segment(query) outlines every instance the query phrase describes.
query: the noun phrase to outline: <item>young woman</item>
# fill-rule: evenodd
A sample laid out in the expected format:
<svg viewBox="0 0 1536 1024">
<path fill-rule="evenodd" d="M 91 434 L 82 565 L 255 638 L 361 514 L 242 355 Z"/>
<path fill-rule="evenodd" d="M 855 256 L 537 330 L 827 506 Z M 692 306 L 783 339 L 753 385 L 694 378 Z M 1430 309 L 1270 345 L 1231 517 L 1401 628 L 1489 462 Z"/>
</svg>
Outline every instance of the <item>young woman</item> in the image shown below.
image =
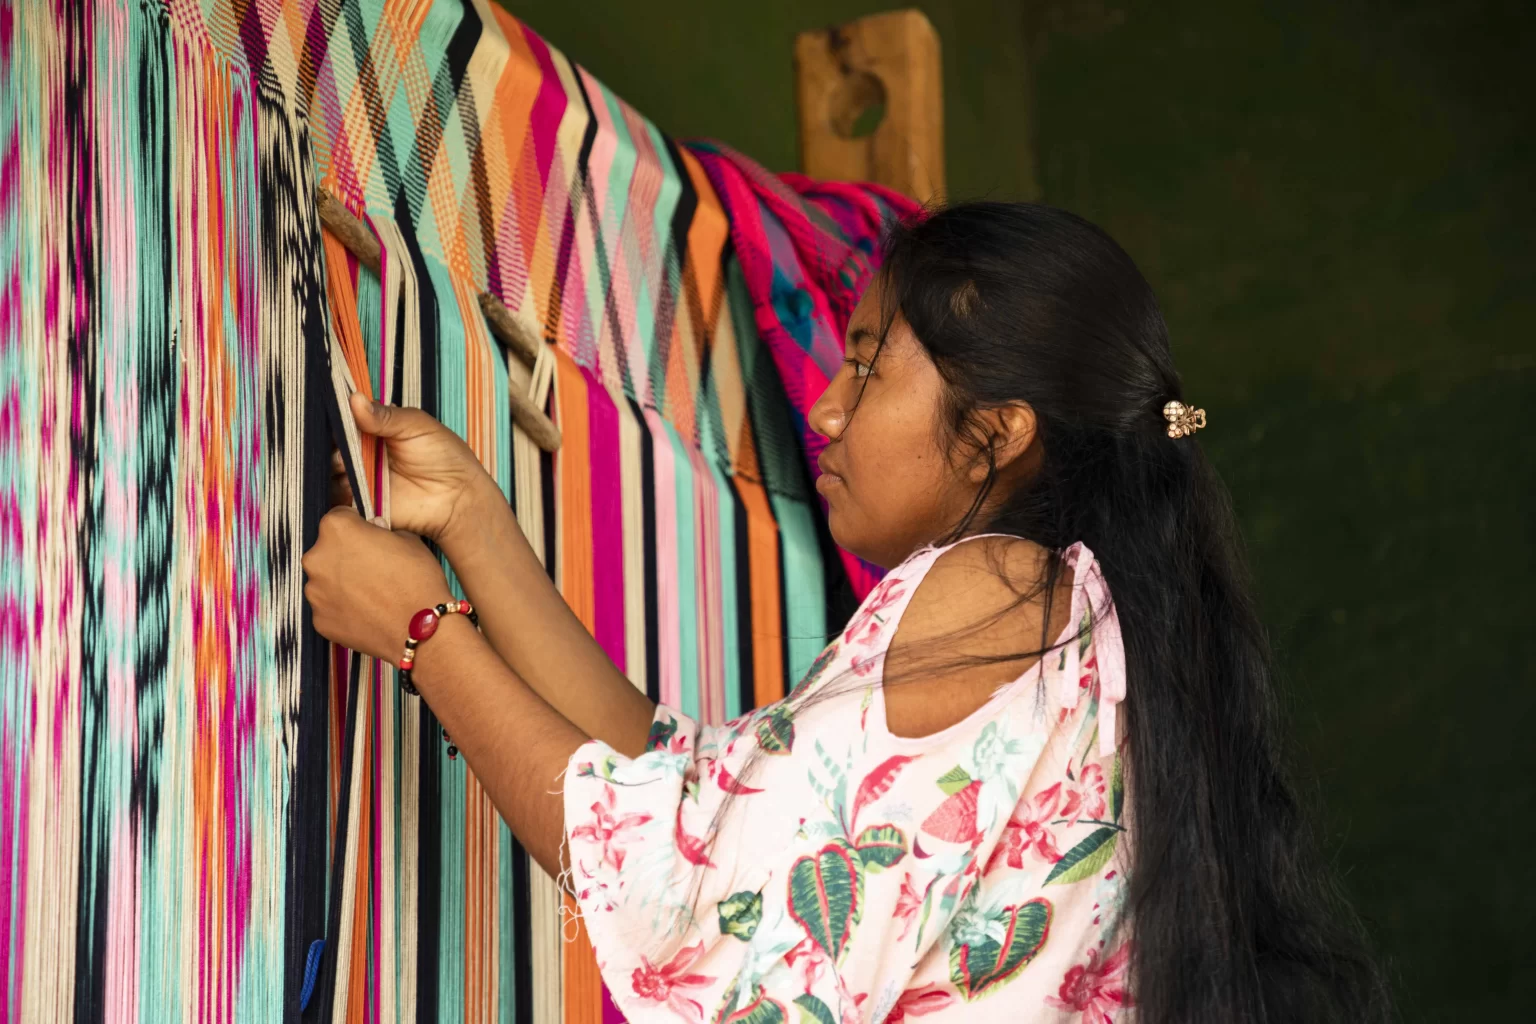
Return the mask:
<svg viewBox="0 0 1536 1024">
<path fill-rule="evenodd" d="M 399 664 L 413 634 L 411 677 L 528 851 L 576 895 L 612 994 L 632 1021 L 1131 1021 L 1153 1024 L 1371 1020 L 1387 1015 L 1382 987 L 1311 847 L 1302 814 L 1283 773 L 1268 648 L 1244 577 L 1228 498 L 1191 434 L 1204 417 L 1185 408 L 1155 296 L 1128 256 L 1104 233 L 1073 215 L 1035 205 L 956 205 L 892 235 L 881 276 L 850 320 L 844 365 L 810 415 L 827 440 L 819 483 L 836 541 L 891 571 L 788 699 L 717 728 L 651 703 L 616 670 L 558 597 L 492 481 L 454 434 L 421 412 L 353 401 L 359 425 L 389 445 L 394 534 L 337 508 L 304 561 L 316 629 L 338 643 Z M 450 560 L 480 619 L 418 614 L 450 599 L 444 574 L 418 536 L 431 537 Z"/>
</svg>

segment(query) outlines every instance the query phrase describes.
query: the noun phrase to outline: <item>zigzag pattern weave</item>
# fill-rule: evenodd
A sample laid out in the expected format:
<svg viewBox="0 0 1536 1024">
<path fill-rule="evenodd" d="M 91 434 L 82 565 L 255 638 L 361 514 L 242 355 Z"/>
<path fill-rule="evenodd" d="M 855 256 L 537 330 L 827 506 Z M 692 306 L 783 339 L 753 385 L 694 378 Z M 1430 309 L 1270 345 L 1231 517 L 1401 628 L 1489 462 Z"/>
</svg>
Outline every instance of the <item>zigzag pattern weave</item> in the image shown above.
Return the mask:
<svg viewBox="0 0 1536 1024">
<path fill-rule="evenodd" d="M 614 1019 L 577 923 L 563 918 L 560 891 L 524 856 L 462 760 L 449 760 L 429 709 L 399 691 L 391 668 L 328 646 L 310 629 L 298 561 L 326 508 L 331 449 L 340 447 L 363 512 L 389 516 L 385 453 L 351 423 L 345 398 L 353 389 L 430 411 L 463 436 L 504 489 L 523 529 L 581 619 L 636 686 L 709 722 L 780 697 L 820 651 L 840 570 L 800 457 L 810 375 L 766 322 L 768 238 L 783 211 L 736 224 L 745 191 L 720 193 L 722 149 L 680 146 L 516 19 L 480 0 L 0 0 L 0 1023 L 58 1021 L 594 1021 Z M 381 244 L 379 273 L 364 268 L 317 221 L 317 185 L 361 217 Z M 531 368 L 497 346 L 479 309 L 489 291 L 546 344 Z M 551 411 L 565 443 L 550 457 L 513 424 L 510 390 Z M 809 358 L 822 370 L 848 312 L 842 298 L 825 311 Z M 879 227 L 822 213 L 818 225 L 851 238 Z M 785 209 L 826 200 L 797 185 Z"/>
</svg>

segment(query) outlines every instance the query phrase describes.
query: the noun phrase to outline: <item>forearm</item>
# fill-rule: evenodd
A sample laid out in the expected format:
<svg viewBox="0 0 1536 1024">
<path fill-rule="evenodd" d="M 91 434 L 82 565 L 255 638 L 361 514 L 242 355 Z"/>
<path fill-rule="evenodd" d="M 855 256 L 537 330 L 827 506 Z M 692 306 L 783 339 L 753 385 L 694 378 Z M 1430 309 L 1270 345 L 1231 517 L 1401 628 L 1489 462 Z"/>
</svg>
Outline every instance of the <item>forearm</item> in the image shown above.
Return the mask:
<svg viewBox="0 0 1536 1024">
<path fill-rule="evenodd" d="M 414 682 L 517 838 L 547 873 L 557 876 L 564 824 L 561 776 L 572 754 L 588 737 L 554 709 L 519 678 L 461 616 L 447 616 L 432 639 L 420 647 L 412 674 Z"/>
<path fill-rule="evenodd" d="M 483 496 L 459 530 L 443 538 L 442 546 L 477 613 L 486 638 L 514 672 L 548 704 L 587 735 L 602 740 L 621 753 L 634 757 L 641 753 L 655 712 L 654 704 L 625 678 L 565 603 L 532 550 L 510 510 L 499 494 Z"/>
</svg>

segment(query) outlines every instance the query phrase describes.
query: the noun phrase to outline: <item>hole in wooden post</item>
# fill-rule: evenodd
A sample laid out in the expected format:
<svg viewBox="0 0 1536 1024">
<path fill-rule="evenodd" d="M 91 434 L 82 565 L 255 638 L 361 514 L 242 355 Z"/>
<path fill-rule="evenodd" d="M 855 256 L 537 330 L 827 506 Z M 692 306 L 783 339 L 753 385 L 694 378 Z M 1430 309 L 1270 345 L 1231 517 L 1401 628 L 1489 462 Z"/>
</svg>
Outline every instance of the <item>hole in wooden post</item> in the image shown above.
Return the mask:
<svg viewBox="0 0 1536 1024">
<path fill-rule="evenodd" d="M 830 97 L 830 120 L 833 130 L 843 138 L 861 138 L 869 136 L 879 127 L 885 116 L 887 97 L 886 89 L 878 77 L 866 71 L 850 71 L 843 78 Z"/>
</svg>

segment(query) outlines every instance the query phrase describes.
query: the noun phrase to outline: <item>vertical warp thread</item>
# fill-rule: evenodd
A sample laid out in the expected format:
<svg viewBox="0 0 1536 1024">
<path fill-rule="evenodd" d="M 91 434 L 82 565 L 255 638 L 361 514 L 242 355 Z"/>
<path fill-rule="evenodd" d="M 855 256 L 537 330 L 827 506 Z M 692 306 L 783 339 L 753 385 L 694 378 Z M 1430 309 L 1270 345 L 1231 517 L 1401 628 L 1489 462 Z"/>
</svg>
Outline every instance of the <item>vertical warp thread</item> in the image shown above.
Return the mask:
<svg viewBox="0 0 1536 1024">
<path fill-rule="evenodd" d="M 750 415 L 726 414 L 719 278 L 724 234 L 701 180 L 675 145 L 597 81 L 503 12 L 476 5 L 118 0 L 19 5 L 0 6 L 0 418 L 0 1020 L 298 1020 L 301 991 L 312 988 L 307 1019 L 471 1021 L 595 1017 L 602 1005 L 590 954 L 561 947 L 555 883 L 530 866 L 463 762 L 447 761 L 429 708 L 400 696 L 389 670 L 361 659 L 331 660 L 311 628 L 297 560 L 324 514 L 331 438 L 343 439 L 359 496 L 387 515 L 380 447 L 358 436 L 342 401 L 353 386 L 428 409 L 464 436 L 507 494 L 535 551 L 556 551 L 563 585 L 605 647 L 638 683 L 713 721 L 783 687 L 783 661 L 763 657 L 736 599 L 780 593 L 780 547 L 769 499 L 741 471 L 755 466 Z M 546 407 L 560 360 L 571 408 L 587 429 L 583 481 L 550 465 L 509 417 L 509 387 Z M 318 179 L 373 222 L 385 254 L 380 281 L 339 253 L 324 263 L 312 195 Z M 529 369 L 495 348 L 475 304 L 486 286 L 551 343 Z"/>
</svg>

